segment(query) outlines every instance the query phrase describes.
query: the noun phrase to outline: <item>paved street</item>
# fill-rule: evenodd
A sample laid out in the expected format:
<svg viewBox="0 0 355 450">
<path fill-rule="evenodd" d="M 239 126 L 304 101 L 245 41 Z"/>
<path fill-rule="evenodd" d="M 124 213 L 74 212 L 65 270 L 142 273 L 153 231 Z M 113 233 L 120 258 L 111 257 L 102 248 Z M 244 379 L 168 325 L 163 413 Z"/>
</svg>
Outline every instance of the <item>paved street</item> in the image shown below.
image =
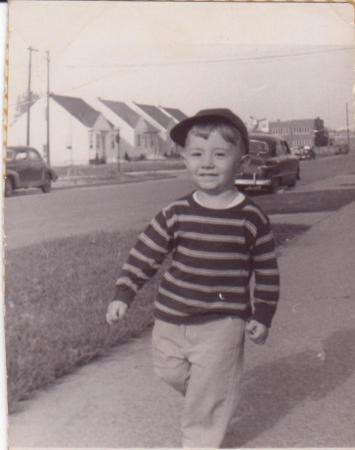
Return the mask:
<svg viewBox="0 0 355 450">
<path fill-rule="evenodd" d="M 355 239 L 355 201 L 341 210 L 328 215 L 316 224 L 306 233 L 281 250 L 280 265 L 283 286 L 281 303 L 267 344 L 261 347 L 248 343 L 244 382 L 239 414 L 225 441 L 225 447 L 355 447 L 354 421 L 355 355 L 354 300 L 355 296 L 354 263 Z M 22 403 L 19 409 L 10 416 L 10 447 L 117 447 L 176 447 L 180 446 L 179 421 L 181 406 L 180 397 L 153 376 L 150 357 L 150 329 L 140 337 L 120 346 L 109 355 L 63 378 L 50 388 L 36 394 L 33 399 Z"/>
<path fill-rule="evenodd" d="M 38 190 L 17 193 L 14 197 L 5 200 L 5 230 L 7 247 L 11 249 L 38 242 L 100 230 L 109 231 L 117 230 L 140 229 L 146 224 L 147 218 L 151 217 L 166 203 L 190 191 L 192 187 L 185 174 L 180 172 L 176 178 L 116 185 L 99 186 L 71 189 L 54 190 L 49 194 L 44 195 Z M 337 156 L 302 162 L 301 167 L 301 181 L 293 192 L 307 188 L 312 183 L 320 181 L 337 174 L 355 172 L 355 154 L 346 156 Z"/>
<path fill-rule="evenodd" d="M 5 211 L 5 230 L 7 245 L 10 249 L 57 238 L 71 236 L 99 230 L 104 231 L 139 229 L 145 225 L 148 217 L 152 217 L 162 205 L 188 192 L 191 186 L 179 178 L 171 178 L 162 180 L 141 182 L 118 185 L 95 186 L 91 187 L 55 190 L 48 195 L 44 195 L 36 191 L 31 195 L 20 195 L 6 200 Z"/>
</svg>

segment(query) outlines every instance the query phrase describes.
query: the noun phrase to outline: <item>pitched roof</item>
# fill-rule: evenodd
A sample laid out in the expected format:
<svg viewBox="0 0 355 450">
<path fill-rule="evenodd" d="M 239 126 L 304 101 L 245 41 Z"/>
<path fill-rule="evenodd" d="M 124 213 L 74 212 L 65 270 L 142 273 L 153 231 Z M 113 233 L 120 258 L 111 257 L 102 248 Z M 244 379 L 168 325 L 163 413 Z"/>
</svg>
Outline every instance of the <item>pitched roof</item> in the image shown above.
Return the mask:
<svg viewBox="0 0 355 450">
<path fill-rule="evenodd" d="M 163 127 L 167 130 L 171 122 L 171 119 L 165 114 L 155 106 L 151 105 L 140 104 L 136 103 L 136 105 Z"/>
<path fill-rule="evenodd" d="M 187 118 L 187 116 L 180 110 L 175 108 L 163 107 L 162 107 L 165 111 L 169 113 L 173 118 L 179 121 L 181 121 Z"/>
<path fill-rule="evenodd" d="M 100 114 L 100 113 L 83 100 L 81 98 L 73 97 L 51 94 L 51 98 L 52 98 L 65 109 L 73 116 L 77 119 L 84 125 L 87 127 L 92 128 Z"/>
<path fill-rule="evenodd" d="M 109 100 L 106 100 L 99 98 L 100 101 L 118 116 L 122 119 L 129 125 L 133 128 L 135 127 L 140 117 L 138 113 L 137 113 L 126 104 L 122 102 Z"/>
<path fill-rule="evenodd" d="M 141 117 L 139 114 L 123 102 L 116 101 L 110 100 L 106 100 L 99 98 L 99 100 L 113 112 L 122 119 L 129 125 L 134 129 Z M 145 120 L 145 124 L 148 131 L 154 132 L 158 132 L 157 128 L 152 125 Z"/>
</svg>

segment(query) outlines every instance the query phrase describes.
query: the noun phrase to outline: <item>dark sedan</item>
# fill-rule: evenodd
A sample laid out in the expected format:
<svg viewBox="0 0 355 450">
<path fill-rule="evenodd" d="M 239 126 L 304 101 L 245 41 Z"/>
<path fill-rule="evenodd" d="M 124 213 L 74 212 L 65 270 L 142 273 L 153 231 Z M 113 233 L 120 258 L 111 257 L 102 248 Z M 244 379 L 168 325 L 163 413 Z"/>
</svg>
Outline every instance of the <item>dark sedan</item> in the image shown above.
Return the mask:
<svg viewBox="0 0 355 450">
<path fill-rule="evenodd" d="M 286 141 L 277 136 L 273 135 L 259 133 L 255 134 L 249 134 L 250 144 L 249 156 L 245 158 L 241 166 L 241 170 L 237 173 L 235 183 L 238 188 L 242 190 L 245 188 L 254 187 L 263 188 L 271 192 L 277 191 L 279 187 L 285 185 L 291 187 L 295 185 L 300 176 L 300 166 L 299 159 L 292 154 Z"/>
<path fill-rule="evenodd" d="M 45 193 L 50 193 L 52 182 L 57 180 L 58 177 L 54 170 L 47 165 L 37 150 L 33 148 L 22 146 L 16 146 L 12 147 L 8 147 L 6 157 L 5 196 L 10 196 L 15 189 L 38 187 Z"/>
</svg>

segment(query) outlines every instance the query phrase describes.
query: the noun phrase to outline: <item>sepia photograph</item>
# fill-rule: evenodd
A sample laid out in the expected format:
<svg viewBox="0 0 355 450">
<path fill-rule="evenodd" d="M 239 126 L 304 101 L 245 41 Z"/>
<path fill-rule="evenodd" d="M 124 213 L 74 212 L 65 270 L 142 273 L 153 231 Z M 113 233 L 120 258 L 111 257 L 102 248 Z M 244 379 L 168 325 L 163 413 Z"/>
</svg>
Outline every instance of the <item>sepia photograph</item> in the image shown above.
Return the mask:
<svg viewBox="0 0 355 450">
<path fill-rule="evenodd" d="M 248 2 L 10 0 L 8 7 L 3 109 L 3 278 L 7 429 L 7 449 L 207 448 L 355 448 L 355 200 L 354 5 L 347 3 L 258 3 Z"/>
</svg>

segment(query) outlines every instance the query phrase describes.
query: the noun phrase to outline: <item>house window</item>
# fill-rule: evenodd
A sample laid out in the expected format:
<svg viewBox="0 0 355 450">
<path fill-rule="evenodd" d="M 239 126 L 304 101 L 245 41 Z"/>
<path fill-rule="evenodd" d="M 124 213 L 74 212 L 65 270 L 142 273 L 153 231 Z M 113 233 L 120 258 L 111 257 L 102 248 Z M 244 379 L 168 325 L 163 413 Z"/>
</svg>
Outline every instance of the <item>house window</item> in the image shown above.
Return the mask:
<svg viewBox="0 0 355 450">
<path fill-rule="evenodd" d="M 89 148 L 92 149 L 93 147 L 93 133 L 91 132 L 89 132 Z"/>
<path fill-rule="evenodd" d="M 139 135 L 137 135 L 137 146 L 140 147 L 141 143 L 141 136 Z"/>
<path fill-rule="evenodd" d="M 100 149 L 100 135 L 98 134 L 94 135 L 96 136 L 96 149 Z"/>
<path fill-rule="evenodd" d="M 115 135 L 113 132 L 111 135 L 111 149 L 114 150 L 115 148 Z"/>
</svg>

